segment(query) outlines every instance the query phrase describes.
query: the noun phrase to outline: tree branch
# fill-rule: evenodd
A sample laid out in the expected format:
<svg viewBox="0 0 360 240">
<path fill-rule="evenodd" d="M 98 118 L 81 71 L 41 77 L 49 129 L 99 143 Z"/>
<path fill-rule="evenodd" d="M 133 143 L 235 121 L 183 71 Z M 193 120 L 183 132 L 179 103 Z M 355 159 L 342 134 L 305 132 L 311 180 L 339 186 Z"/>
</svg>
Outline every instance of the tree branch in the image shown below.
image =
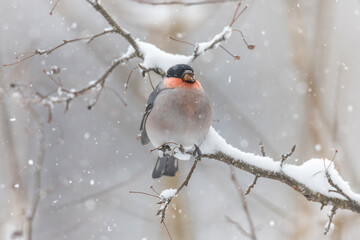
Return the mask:
<svg viewBox="0 0 360 240">
<path fill-rule="evenodd" d="M 250 239 L 254 240 L 258 239 L 256 237 L 255 229 L 251 215 L 247 205 L 247 201 L 245 196 L 239 183 L 238 182 L 234 172 L 233 168 L 230 169 L 231 173 L 231 179 L 236 188 L 237 191 L 241 199 L 242 203 L 242 207 L 245 213 L 248 224 L 249 224 L 250 232 L 248 235 L 248 236 Z"/>
<path fill-rule="evenodd" d="M 86 0 L 94 9 L 100 13 L 113 28 L 115 32 L 119 34 L 125 38 L 135 50 L 136 56 L 140 58 L 143 58 L 143 56 L 142 52 L 140 52 L 138 45 L 135 39 L 131 36 L 130 32 L 129 32 L 123 28 L 119 25 L 117 23 L 103 7 L 99 4 L 97 0 Z"/>
<path fill-rule="evenodd" d="M 114 33 L 115 31 L 114 29 L 110 29 L 108 30 L 104 30 L 103 32 L 87 37 L 78 38 L 69 40 L 62 40 L 64 41 L 60 44 L 48 50 L 36 49 L 33 52 L 27 53 L 30 54 L 12 63 L 8 64 L 3 64 L 3 67 L 6 67 L 18 64 L 19 63 L 31 58 L 35 56 L 36 55 L 48 55 L 52 53 L 54 51 L 70 43 L 86 40 L 88 40 L 87 42 L 88 44 L 98 37 L 102 36 L 109 33 Z M 25 54 L 20 54 L 23 55 Z"/>
<path fill-rule="evenodd" d="M 160 210 L 156 213 L 161 217 L 161 223 L 163 223 L 165 219 L 165 216 L 166 210 L 169 205 L 174 197 L 176 197 L 183 187 L 187 186 L 196 167 L 199 160 L 200 161 L 201 160 L 201 156 L 198 152 L 194 152 L 194 158 L 195 158 L 192 166 L 186 178 L 183 182 L 178 189 L 167 189 L 162 192 L 159 197 L 160 197 L 161 201 L 158 203 L 161 204 Z M 197 151 L 197 146 L 195 150 L 196 151 Z"/>
<path fill-rule="evenodd" d="M 346 209 L 360 214 L 360 195 L 353 192 L 347 184 L 341 177 L 331 162 L 325 159 L 311 159 L 300 166 L 285 164 L 281 167 L 281 161 L 275 161 L 269 157 L 265 157 L 243 152 L 231 146 L 212 128 L 211 128 L 207 137 L 201 148 L 203 153 L 203 157 L 220 161 L 260 177 L 279 181 L 289 186 L 302 195 L 310 201 L 318 202 L 323 205 L 331 205 L 337 208 Z M 331 191 L 335 186 L 336 192 Z M 328 166 L 324 170 L 324 163 Z"/>
</svg>

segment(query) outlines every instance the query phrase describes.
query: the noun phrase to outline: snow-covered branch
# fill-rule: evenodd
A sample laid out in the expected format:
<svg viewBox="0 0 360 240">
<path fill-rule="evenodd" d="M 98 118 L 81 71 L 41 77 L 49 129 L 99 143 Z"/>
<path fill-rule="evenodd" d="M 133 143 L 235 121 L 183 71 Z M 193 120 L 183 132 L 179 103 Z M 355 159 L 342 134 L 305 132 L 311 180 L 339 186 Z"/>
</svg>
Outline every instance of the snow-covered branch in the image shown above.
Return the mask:
<svg viewBox="0 0 360 240">
<path fill-rule="evenodd" d="M 139 64 L 142 75 L 145 76 L 145 73 L 152 71 L 162 76 L 164 76 L 167 69 L 176 64 L 189 64 L 195 60 L 199 56 L 203 54 L 209 50 L 214 49 L 220 46 L 220 44 L 224 42 L 231 37 L 232 30 L 230 26 L 226 26 L 220 33 L 216 35 L 209 41 L 195 44 L 195 48 L 193 54 L 191 55 L 171 54 L 161 50 L 156 46 L 147 42 L 142 41 L 138 39 L 133 38 L 131 34 L 126 30 L 116 23 L 116 22 L 102 6 L 97 2 L 99 1 L 85 0 L 97 11 L 103 16 L 112 27 L 114 31 L 124 37 L 126 41 L 130 44 L 127 51 L 128 54 L 134 54 L 134 56 L 139 58 L 143 60 L 143 62 Z M 237 20 L 233 19 L 232 23 Z"/>
<path fill-rule="evenodd" d="M 336 209 L 340 208 L 349 210 L 353 212 L 360 213 L 360 195 L 353 192 L 347 182 L 344 181 L 335 167 L 333 162 L 327 159 L 311 159 L 298 166 L 284 163 L 281 167 L 281 159 L 276 161 L 269 157 L 265 156 L 261 156 L 243 152 L 227 143 L 225 139 L 220 136 L 212 127 L 207 137 L 201 148 L 204 157 L 220 161 L 260 177 L 276 180 L 288 185 L 296 191 L 300 193 L 310 201 L 319 202 L 322 206 L 331 205 Z"/>
</svg>

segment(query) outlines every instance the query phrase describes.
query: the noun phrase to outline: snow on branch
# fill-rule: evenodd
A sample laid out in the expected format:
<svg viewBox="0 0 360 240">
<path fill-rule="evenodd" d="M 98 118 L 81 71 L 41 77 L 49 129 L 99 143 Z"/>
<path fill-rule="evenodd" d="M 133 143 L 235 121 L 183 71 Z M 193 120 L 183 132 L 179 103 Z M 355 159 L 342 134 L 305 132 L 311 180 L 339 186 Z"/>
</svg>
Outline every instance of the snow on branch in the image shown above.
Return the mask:
<svg viewBox="0 0 360 240">
<path fill-rule="evenodd" d="M 249 153 L 243 152 L 227 143 L 225 139 L 220 136 L 213 128 L 211 128 L 205 141 L 201 147 L 203 157 L 220 161 L 238 168 L 259 177 L 271 179 L 279 181 L 288 185 L 308 199 L 308 200 L 321 203 L 321 209 L 327 205 L 332 205 L 334 210 L 339 208 L 349 210 L 353 212 L 360 213 L 360 195 L 353 192 L 347 182 L 344 181 L 335 167 L 332 161 L 325 159 L 320 159 L 314 158 L 307 161 L 300 165 L 285 164 L 281 165 L 281 159 L 276 161 L 269 157 L 256 155 Z"/>
<path fill-rule="evenodd" d="M 214 49 L 220 46 L 220 44 L 224 42 L 231 37 L 232 30 L 230 26 L 234 23 L 241 14 L 246 8 L 232 20 L 231 25 L 224 27 L 222 31 L 207 42 L 197 43 L 196 42 L 194 51 L 192 55 L 171 54 L 163 51 L 153 44 L 133 38 L 129 32 L 116 23 L 116 22 L 102 6 L 97 1 L 85 0 L 97 11 L 103 16 L 112 27 L 114 31 L 124 37 L 128 41 L 130 45 L 128 48 L 127 53 L 133 53 L 137 57 L 143 60 L 139 69 L 144 77 L 147 72 L 152 71 L 162 76 L 164 76 L 167 69 L 176 64 L 189 64 L 195 60 L 199 56 L 203 54 L 209 50 Z M 237 9 L 237 11 L 241 4 L 239 2 Z"/>
<path fill-rule="evenodd" d="M 196 45 L 195 50 L 192 57 L 192 61 L 197 57 L 209 50 L 212 49 L 216 48 L 223 42 L 224 42 L 231 37 L 232 30 L 230 26 L 226 26 L 221 33 L 217 34 L 213 39 L 207 42 L 200 43 L 196 43 Z"/>
</svg>

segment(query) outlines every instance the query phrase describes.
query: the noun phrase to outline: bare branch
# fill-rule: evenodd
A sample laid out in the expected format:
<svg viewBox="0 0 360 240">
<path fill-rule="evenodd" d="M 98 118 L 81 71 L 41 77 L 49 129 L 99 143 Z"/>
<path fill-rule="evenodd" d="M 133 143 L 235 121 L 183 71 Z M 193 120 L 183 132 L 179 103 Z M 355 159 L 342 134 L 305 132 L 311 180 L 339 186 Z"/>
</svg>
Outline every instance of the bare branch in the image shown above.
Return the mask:
<svg viewBox="0 0 360 240">
<path fill-rule="evenodd" d="M 259 147 L 260 147 L 260 151 L 263 157 L 267 156 L 266 155 L 264 146 L 262 142 L 260 142 Z"/>
<path fill-rule="evenodd" d="M 259 177 L 259 175 L 256 175 L 254 180 L 252 184 L 248 186 L 248 188 L 246 192 L 245 191 L 245 195 L 248 195 L 250 192 L 253 187 L 254 189 L 255 184 L 256 184 Z"/>
<path fill-rule="evenodd" d="M 231 22 L 230 22 L 229 26 L 232 27 L 232 26 L 237 20 L 244 12 L 248 7 L 248 5 L 246 5 L 242 11 L 238 14 L 237 14 L 239 9 L 241 5 L 241 1 L 239 2 L 233 17 Z"/>
<path fill-rule="evenodd" d="M 3 64 L 3 67 L 7 67 L 10 66 L 15 65 L 31 58 L 35 56 L 36 55 L 48 55 L 52 53 L 54 51 L 70 43 L 86 40 L 88 40 L 87 44 L 91 42 L 98 37 L 102 36 L 109 33 L 113 33 L 116 31 L 112 29 L 110 30 L 106 30 L 100 33 L 87 37 L 78 38 L 69 40 L 62 40 L 64 41 L 60 44 L 48 50 L 36 49 L 35 48 L 34 52 L 28 53 L 26 54 L 31 54 L 27 56 L 18 60 L 15 62 L 8 64 Z"/>
<path fill-rule="evenodd" d="M 253 240 L 256 240 L 255 228 L 249 211 L 247 204 L 246 198 L 244 194 L 240 185 L 237 180 L 233 169 L 230 169 L 231 173 L 231 179 L 241 199 L 242 203 L 242 207 L 245 213 L 247 221 L 249 225 L 250 229 L 249 238 Z"/>
<path fill-rule="evenodd" d="M 169 228 L 168 230 L 166 223 L 165 225 L 165 221 L 162 222 L 162 223 L 164 226 L 167 232 L 170 239 L 170 240 L 174 240 L 173 239 L 169 231 Z"/>
<path fill-rule="evenodd" d="M 56 0 L 56 1 L 51 10 L 49 14 L 52 15 L 54 10 L 58 4 L 61 0 Z"/>
<path fill-rule="evenodd" d="M 37 160 L 34 165 L 34 181 L 32 201 L 26 216 L 26 220 L 28 224 L 27 229 L 27 235 L 29 239 L 33 239 L 32 238 L 33 221 L 37 212 L 38 206 L 40 201 L 41 185 L 42 187 L 41 180 L 41 176 L 42 168 L 44 163 L 46 150 L 46 146 L 44 129 L 44 124 L 41 119 L 37 112 L 29 105 L 27 108 L 29 112 L 37 123 L 38 124 L 39 142 L 39 155 Z"/>
<path fill-rule="evenodd" d="M 230 223 L 236 226 L 239 231 L 244 235 L 248 237 L 250 237 L 250 234 L 236 221 L 227 216 L 225 216 L 226 220 Z"/>
<path fill-rule="evenodd" d="M 65 103 L 65 111 L 68 110 L 71 102 L 78 97 L 88 93 L 94 90 L 97 91 L 96 94 L 95 99 L 89 104 L 88 109 L 92 109 L 95 104 L 96 104 L 99 97 L 105 87 L 105 82 L 111 72 L 118 66 L 123 63 L 127 62 L 136 56 L 134 54 L 126 55 L 126 54 L 118 59 L 114 60 L 110 66 L 103 74 L 98 80 L 92 82 L 86 87 L 79 90 L 70 90 L 66 89 L 56 81 L 53 80 L 55 84 L 59 84 L 57 91 L 53 91 L 45 95 L 38 92 L 35 92 L 36 97 L 30 98 L 25 97 L 21 90 L 19 85 L 12 84 L 12 87 L 17 89 L 21 96 L 20 101 L 22 101 L 24 105 L 28 106 L 32 104 L 39 104 L 49 108 L 49 115 L 48 120 L 51 121 L 52 117 L 52 111 L 55 104 Z M 127 105 L 121 97 L 115 92 L 122 101 L 125 106 Z M 56 96 L 52 95 L 56 92 Z"/>
<path fill-rule="evenodd" d="M 248 42 L 246 40 L 244 35 L 241 30 L 236 29 L 232 29 L 233 32 L 239 32 L 241 34 L 243 42 L 244 42 L 248 49 L 253 50 L 255 47 L 256 46 L 252 44 L 248 44 Z"/>
<path fill-rule="evenodd" d="M 281 161 L 280 166 L 282 167 L 284 162 L 294 153 L 296 146 L 297 145 L 294 145 L 289 153 L 283 154 L 281 156 Z"/>
<path fill-rule="evenodd" d="M 109 14 L 99 3 L 98 1 L 88 0 L 86 0 L 94 9 L 100 13 L 113 28 L 115 32 L 119 34 L 125 38 L 135 50 L 136 56 L 140 58 L 143 58 L 143 54 L 142 53 L 139 49 L 138 45 L 135 39 L 131 36 L 130 32 L 129 32 L 123 28 L 119 25 L 117 23 Z"/>
</svg>

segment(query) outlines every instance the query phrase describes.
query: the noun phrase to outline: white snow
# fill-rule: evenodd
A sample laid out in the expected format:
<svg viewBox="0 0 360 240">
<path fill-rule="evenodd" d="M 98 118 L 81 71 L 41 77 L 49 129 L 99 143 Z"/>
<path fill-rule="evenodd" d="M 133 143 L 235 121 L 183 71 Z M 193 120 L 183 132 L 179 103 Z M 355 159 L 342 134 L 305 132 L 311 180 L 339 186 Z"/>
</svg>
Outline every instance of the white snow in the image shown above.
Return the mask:
<svg viewBox="0 0 360 240">
<path fill-rule="evenodd" d="M 190 160 L 191 155 L 189 154 L 182 153 L 180 150 L 176 149 L 174 151 L 174 157 L 175 157 L 180 160 L 184 160 L 185 161 Z"/>
<path fill-rule="evenodd" d="M 144 59 L 141 64 L 144 68 L 149 69 L 157 68 L 167 71 L 171 67 L 177 64 L 190 64 L 193 59 L 193 55 L 188 55 L 174 54 L 168 53 L 160 49 L 153 44 L 136 39 L 139 50 L 143 55 Z M 232 31 L 230 27 L 226 26 L 220 33 L 215 36 L 208 42 L 197 43 L 195 48 L 196 54 L 200 55 L 207 51 L 210 48 L 215 48 L 219 46 L 223 42 L 230 38 Z M 135 52 L 134 48 L 130 45 L 128 48 L 126 53 L 122 55 L 120 59 L 123 58 L 128 57 Z M 114 60 L 117 61 L 118 59 Z"/>
<path fill-rule="evenodd" d="M 144 56 L 144 60 L 142 64 L 145 68 L 149 69 L 150 68 L 159 68 L 165 71 L 166 71 L 171 67 L 177 64 L 190 64 L 192 58 L 189 56 L 182 55 L 176 54 L 171 54 L 161 50 L 154 45 L 146 42 L 143 42 L 137 39 L 137 43 L 139 47 L 139 49 L 143 54 Z"/>
<path fill-rule="evenodd" d="M 335 167 L 333 162 L 332 162 L 327 159 L 322 159 L 314 158 L 307 161 L 300 165 L 284 164 L 282 168 L 280 166 L 280 161 L 274 161 L 273 158 L 260 156 L 250 153 L 246 153 L 228 144 L 224 138 L 223 138 L 211 127 L 205 141 L 201 147 L 202 154 L 213 154 L 220 151 L 238 161 L 246 163 L 260 168 L 266 170 L 276 172 L 282 172 L 288 176 L 303 184 L 312 191 L 320 193 L 329 197 L 341 199 L 347 199 L 338 193 L 328 190 L 336 190 L 330 184 L 326 176 L 326 170 L 328 171 L 334 184 L 335 184 L 347 195 L 352 199 L 356 201 L 360 204 L 360 195 L 353 192 L 347 182 L 342 179 Z"/>
<path fill-rule="evenodd" d="M 177 189 L 169 188 L 171 189 L 166 189 L 161 192 L 160 196 L 159 196 L 161 200 L 168 200 L 175 197 L 176 193 L 177 193 Z"/>
<path fill-rule="evenodd" d="M 212 48 L 217 48 L 220 44 L 230 38 L 231 36 L 232 31 L 230 27 L 229 26 L 225 26 L 227 27 L 224 27 L 223 31 L 215 36 L 211 40 L 207 42 L 197 43 L 196 46 L 197 52 L 198 54 L 202 54 L 207 50 L 213 45 L 215 46 Z"/>
<path fill-rule="evenodd" d="M 325 225 L 324 227 L 325 229 L 329 229 L 327 233 L 325 234 L 328 235 L 332 234 L 332 233 L 334 230 L 335 226 L 333 222 L 330 223 L 329 220 Z M 329 225 L 330 224 L 330 227 Z"/>
<path fill-rule="evenodd" d="M 269 157 L 265 157 L 249 153 L 244 152 L 234 147 L 227 143 L 225 139 L 220 136 L 214 129 L 215 128 L 211 127 L 207 136 L 204 142 L 201 146 L 201 150 L 203 154 L 208 154 L 215 153 L 220 151 L 230 156 L 235 159 L 238 159 L 245 162 L 264 169 L 271 171 L 280 171 L 280 161 L 275 161 Z"/>
</svg>

